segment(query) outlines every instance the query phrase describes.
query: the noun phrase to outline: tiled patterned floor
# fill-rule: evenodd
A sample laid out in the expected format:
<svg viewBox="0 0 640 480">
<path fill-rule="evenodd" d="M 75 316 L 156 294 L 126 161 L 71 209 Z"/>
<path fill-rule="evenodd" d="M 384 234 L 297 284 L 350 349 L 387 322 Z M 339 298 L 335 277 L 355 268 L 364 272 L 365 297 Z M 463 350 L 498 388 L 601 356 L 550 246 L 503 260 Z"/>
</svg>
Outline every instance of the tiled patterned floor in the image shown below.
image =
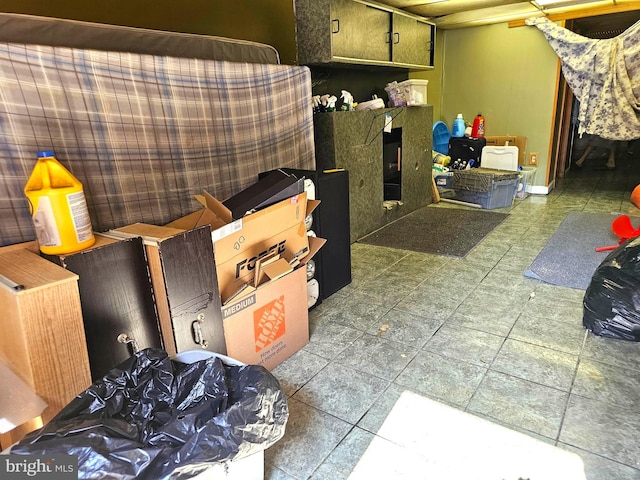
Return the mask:
<svg viewBox="0 0 640 480">
<path fill-rule="evenodd" d="M 507 210 L 510 216 L 463 260 L 359 244 L 352 245 L 353 282 L 310 313 L 310 344 L 274 370 L 289 398 L 290 416 L 285 437 L 266 452 L 265 479 L 347 479 L 366 451 L 401 393 L 408 390 L 580 455 L 588 480 L 617 480 L 640 479 L 640 344 L 600 338 L 586 332 L 581 325 L 583 291 L 548 285 L 522 276 L 569 210 L 640 213 L 628 200 L 630 192 L 640 181 L 630 163 L 613 172 L 593 172 L 588 165 L 579 174 L 561 181 L 549 195 L 518 200 Z M 417 471 L 402 478 L 424 478 Z M 440 204 L 429 208 L 452 208 L 451 204 Z"/>
</svg>

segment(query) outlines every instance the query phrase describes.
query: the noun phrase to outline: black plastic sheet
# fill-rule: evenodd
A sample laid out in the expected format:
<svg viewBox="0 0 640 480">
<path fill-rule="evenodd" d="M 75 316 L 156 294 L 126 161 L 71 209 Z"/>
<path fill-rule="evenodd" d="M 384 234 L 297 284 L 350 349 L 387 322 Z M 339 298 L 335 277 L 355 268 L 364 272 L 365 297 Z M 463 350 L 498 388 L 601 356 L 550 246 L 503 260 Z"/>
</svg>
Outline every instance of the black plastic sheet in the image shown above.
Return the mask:
<svg viewBox="0 0 640 480">
<path fill-rule="evenodd" d="M 286 398 L 277 380 L 262 366 L 226 366 L 218 357 L 187 364 L 171 361 L 164 350 L 146 349 L 131 357 L 79 395 L 43 428 L 28 435 L 10 450 L 12 454 L 71 454 L 79 456 L 79 478 L 104 479 L 186 479 L 201 473 L 215 463 L 239 459 L 268 448 L 284 435 L 288 414 Z"/>
<path fill-rule="evenodd" d="M 618 248 L 610 253 L 597 268 L 586 291 L 583 302 L 583 326 L 599 336 L 632 341 L 640 341 L 640 237 L 625 242 Z"/>
</svg>

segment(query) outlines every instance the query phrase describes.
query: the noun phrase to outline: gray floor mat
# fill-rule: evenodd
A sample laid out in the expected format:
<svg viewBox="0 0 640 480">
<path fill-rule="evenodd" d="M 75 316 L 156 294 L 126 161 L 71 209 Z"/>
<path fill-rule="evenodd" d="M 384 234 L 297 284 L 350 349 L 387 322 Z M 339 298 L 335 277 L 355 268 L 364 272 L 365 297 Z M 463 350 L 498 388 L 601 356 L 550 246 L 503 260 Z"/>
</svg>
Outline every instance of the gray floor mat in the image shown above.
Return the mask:
<svg viewBox="0 0 640 480">
<path fill-rule="evenodd" d="M 596 252 L 595 248 L 604 246 L 617 245 L 618 239 L 611 230 L 611 222 L 619 215 L 607 213 L 587 212 L 569 212 L 556 231 L 529 267 L 523 274 L 528 277 L 538 279 L 550 284 L 578 289 L 586 290 L 596 269 L 610 252 Z M 632 224 L 637 225 L 640 219 L 632 217 Z"/>
<path fill-rule="evenodd" d="M 508 217 L 508 214 L 478 210 L 468 210 L 449 208 L 425 207 L 409 214 L 362 238 L 357 242 L 424 253 L 429 253 L 459 257 L 464 257 L 488 234 Z"/>
</svg>

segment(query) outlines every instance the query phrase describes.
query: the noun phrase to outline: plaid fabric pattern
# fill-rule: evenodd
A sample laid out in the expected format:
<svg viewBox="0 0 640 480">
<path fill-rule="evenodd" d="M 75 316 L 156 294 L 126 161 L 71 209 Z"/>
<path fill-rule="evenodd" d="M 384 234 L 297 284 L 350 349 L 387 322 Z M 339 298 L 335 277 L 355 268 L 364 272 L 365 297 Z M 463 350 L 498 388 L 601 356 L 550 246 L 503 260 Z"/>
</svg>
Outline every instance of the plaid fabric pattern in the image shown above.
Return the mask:
<svg viewBox="0 0 640 480">
<path fill-rule="evenodd" d="M 310 71 L 305 67 L 240 63 L 18 44 L 0 43 L 0 234 L 0 246 L 35 239 L 35 234 L 23 188 L 36 162 L 36 153 L 41 150 L 53 150 L 58 158 L 83 184 L 94 230 L 101 231 L 136 222 L 163 224 L 196 210 L 199 204 L 192 197 L 205 189 L 218 198 L 225 199 L 256 181 L 259 172 L 281 167 L 315 169 Z"/>
</svg>

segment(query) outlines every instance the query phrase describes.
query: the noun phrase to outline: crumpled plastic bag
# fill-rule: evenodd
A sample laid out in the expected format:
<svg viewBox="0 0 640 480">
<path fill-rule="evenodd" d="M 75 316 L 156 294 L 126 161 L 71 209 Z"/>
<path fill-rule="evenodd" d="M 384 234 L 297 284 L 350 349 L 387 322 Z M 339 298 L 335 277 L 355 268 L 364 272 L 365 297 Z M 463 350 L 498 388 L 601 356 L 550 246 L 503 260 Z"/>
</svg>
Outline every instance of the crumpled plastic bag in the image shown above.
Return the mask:
<svg viewBox="0 0 640 480">
<path fill-rule="evenodd" d="M 239 459 L 268 448 L 283 437 L 288 416 L 286 397 L 276 379 L 262 366 L 228 366 L 217 357 L 186 364 L 170 360 L 165 350 L 145 349 L 131 357 L 80 394 L 43 428 L 28 435 L 10 450 L 12 454 L 70 454 L 79 456 L 78 477 L 97 479 L 186 479 L 201 473 L 216 463 Z"/>
<path fill-rule="evenodd" d="M 591 282 L 586 291 L 583 301 L 583 326 L 595 334 L 600 336 L 631 341 L 640 341 L 640 237 L 628 240 L 606 257 L 593 274 Z"/>
</svg>

